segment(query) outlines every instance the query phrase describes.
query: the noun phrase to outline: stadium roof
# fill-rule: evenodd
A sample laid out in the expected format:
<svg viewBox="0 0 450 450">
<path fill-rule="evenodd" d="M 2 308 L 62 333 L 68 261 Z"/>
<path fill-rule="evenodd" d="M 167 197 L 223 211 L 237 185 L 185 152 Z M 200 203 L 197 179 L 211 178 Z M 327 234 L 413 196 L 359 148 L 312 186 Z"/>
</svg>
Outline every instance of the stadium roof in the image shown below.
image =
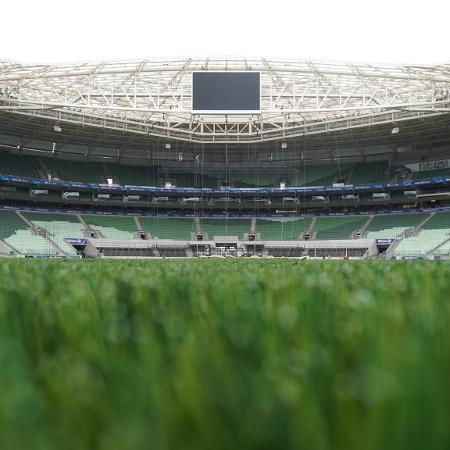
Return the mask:
<svg viewBox="0 0 450 450">
<path fill-rule="evenodd" d="M 87 126 L 134 135 L 201 143 L 253 143 L 316 136 L 348 131 L 361 131 L 376 127 L 398 126 L 405 123 L 431 126 L 444 123 L 447 131 L 450 117 L 450 64 L 433 66 L 417 65 L 398 66 L 343 63 L 320 63 L 309 61 L 281 60 L 258 58 L 187 58 L 116 62 L 83 63 L 72 65 L 28 65 L 0 61 L 0 112 L 3 117 L 25 117 L 58 124 Z M 261 113 L 250 115 L 194 115 L 191 110 L 192 100 L 191 96 L 192 72 L 198 70 L 261 71 Z"/>
</svg>

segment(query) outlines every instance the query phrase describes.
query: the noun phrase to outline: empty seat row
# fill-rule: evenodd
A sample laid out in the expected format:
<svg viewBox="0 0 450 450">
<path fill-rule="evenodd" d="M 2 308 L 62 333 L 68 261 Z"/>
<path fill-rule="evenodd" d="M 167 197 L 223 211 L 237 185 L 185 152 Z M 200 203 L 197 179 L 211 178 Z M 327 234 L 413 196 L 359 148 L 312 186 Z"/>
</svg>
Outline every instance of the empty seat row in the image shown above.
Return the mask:
<svg viewBox="0 0 450 450">
<path fill-rule="evenodd" d="M 376 215 L 368 226 L 367 229 L 367 238 L 382 239 L 392 239 L 399 238 L 406 230 L 411 229 L 419 225 L 428 215 L 426 214 L 404 214 Z"/>
</svg>

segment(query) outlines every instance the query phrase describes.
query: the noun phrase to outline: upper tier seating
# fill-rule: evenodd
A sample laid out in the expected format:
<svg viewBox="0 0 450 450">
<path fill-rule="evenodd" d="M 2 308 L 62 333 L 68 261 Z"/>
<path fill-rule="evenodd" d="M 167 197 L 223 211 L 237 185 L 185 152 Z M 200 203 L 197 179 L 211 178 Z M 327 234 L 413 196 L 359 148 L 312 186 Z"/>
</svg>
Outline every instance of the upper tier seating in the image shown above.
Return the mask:
<svg viewBox="0 0 450 450">
<path fill-rule="evenodd" d="M 0 238 L 8 245 L 21 254 L 28 255 L 56 255 L 58 252 L 45 238 L 34 234 L 30 231 L 27 225 L 15 212 L 9 211 L 4 211 L 0 210 Z"/>
<path fill-rule="evenodd" d="M 200 171 L 198 172 L 185 172 L 167 173 L 165 176 L 168 180 L 173 181 L 177 187 L 183 187 L 206 188 L 217 189 L 219 186 L 219 181 L 216 177 L 204 174 L 202 175 Z"/>
<path fill-rule="evenodd" d="M 314 231 L 316 232 L 315 239 L 348 239 L 354 231 L 360 230 L 368 219 L 368 216 L 342 216 L 338 217 L 318 217 L 314 226 Z"/>
<path fill-rule="evenodd" d="M 288 174 L 272 173 L 268 173 L 264 171 L 257 171 L 256 169 L 253 173 L 249 172 L 245 172 L 231 171 L 228 178 L 232 187 L 242 188 L 251 187 L 279 187 L 280 181 L 285 180 L 289 186 L 294 185 L 296 179 L 294 174 L 286 173 Z"/>
<path fill-rule="evenodd" d="M 77 217 L 69 214 L 44 213 L 36 212 L 22 213 L 26 218 L 36 226 L 46 230 L 50 239 L 67 255 L 76 255 L 77 253 L 73 247 L 65 241 L 65 238 L 84 238 L 84 225 L 79 221 Z"/>
<path fill-rule="evenodd" d="M 219 218 L 217 219 L 204 219 L 200 221 L 204 233 L 207 233 L 209 239 L 213 239 L 216 236 L 237 236 L 241 239 L 243 239 L 245 234 L 250 232 L 251 224 L 251 219 L 246 219 Z"/>
<path fill-rule="evenodd" d="M 250 169 L 241 169 L 219 170 L 205 165 L 197 170 L 178 169 L 174 171 L 163 166 L 129 165 L 118 163 L 105 163 L 89 161 L 79 161 L 13 154 L 0 149 L 0 174 L 46 179 L 49 174 L 54 178 L 68 181 L 90 183 L 107 183 L 107 178 L 112 177 L 114 184 L 152 186 L 162 186 L 165 181 L 171 181 L 178 187 L 216 188 L 226 183 L 231 187 L 241 188 L 262 187 L 279 187 L 280 181 L 285 181 L 288 187 L 297 186 L 325 186 L 341 181 L 357 184 L 387 182 L 392 179 L 388 161 L 322 164 L 318 165 L 307 161 L 304 165 L 296 163 L 282 171 L 279 167 L 271 171 L 267 166 Z M 414 180 L 437 177 L 450 176 L 450 169 L 440 169 L 412 173 L 411 178 Z"/>
<path fill-rule="evenodd" d="M 83 215 L 83 220 L 87 223 L 89 227 L 94 229 L 100 232 L 101 236 L 107 239 L 117 239 L 128 240 L 136 238 L 134 233 L 137 231 L 136 223 L 132 217 L 111 216 L 91 215 Z"/>
<path fill-rule="evenodd" d="M 446 247 L 443 244 L 450 239 L 450 213 L 446 212 L 440 212 L 442 213 L 437 213 L 423 225 L 422 229 L 418 235 L 403 239 L 396 248 L 394 254 L 398 256 L 422 256 L 428 253 L 444 254 Z"/>
<path fill-rule="evenodd" d="M 427 217 L 427 214 L 391 214 L 389 215 L 378 215 L 373 218 L 367 229 L 367 238 L 380 239 L 394 239 L 399 237 L 408 229 L 416 227 L 419 224 Z"/>
<path fill-rule="evenodd" d="M 301 219 L 275 219 L 271 220 L 267 219 L 256 219 L 256 232 L 260 234 L 260 240 L 296 240 L 302 237 L 303 234 L 310 229 L 312 218 L 303 218 Z"/>
<path fill-rule="evenodd" d="M 283 180 L 287 182 L 290 187 L 296 184 L 296 177 L 293 172 L 284 174 L 280 173 L 271 173 L 264 171 L 260 171 L 256 170 L 251 172 L 231 170 L 227 172 L 218 172 L 220 171 L 210 172 L 187 172 L 168 174 L 175 180 L 175 184 L 180 187 L 213 188 L 219 188 L 221 184 L 227 184 L 231 187 L 240 188 L 265 187 L 279 187 L 279 183 Z"/>
<path fill-rule="evenodd" d="M 4 151 L 0 150 L 0 174 L 7 175 L 11 175 L 27 177 L 34 178 L 46 178 L 44 171 L 40 170 L 40 166 L 37 157 L 15 155 L 8 153 Z"/>
<path fill-rule="evenodd" d="M 46 166 L 51 172 L 53 177 L 56 177 L 62 180 L 87 183 L 106 183 L 106 178 L 101 164 L 96 162 L 89 162 L 71 161 L 47 158 L 43 159 Z"/>
<path fill-rule="evenodd" d="M 140 217 L 139 220 L 143 230 L 151 234 L 152 238 L 183 240 L 191 240 L 192 234 L 196 232 L 195 223 L 193 219 L 172 218 L 164 217 Z"/>
<path fill-rule="evenodd" d="M 450 169 L 438 169 L 436 170 L 429 170 L 418 172 L 414 172 L 412 175 L 412 179 L 415 180 L 427 179 L 431 178 L 440 177 L 449 177 L 450 175 Z"/>
<path fill-rule="evenodd" d="M 128 166 L 120 164 L 108 164 L 105 165 L 107 173 L 112 177 L 114 185 L 115 184 L 138 186 L 159 186 L 159 167 L 155 166 Z"/>
<path fill-rule="evenodd" d="M 389 165 L 387 161 L 378 161 L 380 162 L 375 162 L 357 163 L 355 164 L 351 182 L 354 184 L 364 184 L 382 182 L 386 182 L 390 180 L 389 169 Z"/>
<path fill-rule="evenodd" d="M 349 168 L 348 164 L 335 164 L 333 165 L 307 166 L 298 168 L 298 186 L 320 186 L 331 185 L 341 179 L 345 179 Z"/>
</svg>

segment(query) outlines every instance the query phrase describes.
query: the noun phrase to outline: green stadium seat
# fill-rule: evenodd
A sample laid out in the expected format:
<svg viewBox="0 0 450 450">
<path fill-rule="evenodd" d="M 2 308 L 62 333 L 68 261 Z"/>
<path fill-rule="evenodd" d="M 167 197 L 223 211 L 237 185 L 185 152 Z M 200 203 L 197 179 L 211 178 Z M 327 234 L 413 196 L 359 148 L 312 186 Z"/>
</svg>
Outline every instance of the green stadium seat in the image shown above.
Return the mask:
<svg viewBox="0 0 450 450">
<path fill-rule="evenodd" d="M 79 221 L 77 217 L 69 214 L 46 213 L 34 212 L 22 213 L 26 218 L 36 226 L 46 230 L 50 239 L 67 255 L 76 255 L 77 253 L 73 247 L 65 241 L 65 238 L 84 238 L 85 236 L 84 232 L 85 228 L 83 224 Z"/>
<path fill-rule="evenodd" d="M 413 180 L 420 180 L 438 177 L 446 177 L 450 176 L 450 169 L 438 169 L 436 170 L 429 170 L 418 172 L 413 172 L 412 177 Z"/>
<path fill-rule="evenodd" d="M 324 186 L 331 185 L 340 179 L 345 178 L 350 166 L 347 164 L 341 164 L 339 165 L 335 164 L 333 165 L 307 166 L 299 168 L 298 173 L 298 186 Z"/>
<path fill-rule="evenodd" d="M 153 238 L 181 240 L 191 240 L 191 233 L 195 233 L 196 229 L 194 220 L 192 219 L 173 218 L 163 217 L 140 217 L 139 221 L 144 231 L 150 233 Z"/>
<path fill-rule="evenodd" d="M 17 253 L 25 255 L 32 255 L 53 256 L 58 254 L 57 250 L 43 237 L 33 234 L 26 224 L 15 212 L 9 211 L 0 211 L 0 239 L 4 241 L 7 245 L 14 249 Z"/>
<path fill-rule="evenodd" d="M 57 159 L 45 158 L 44 162 L 46 166 L 51 172 L 53 177 L 57 177 L 62 180 L 87 183 L 92 183 L 96 184 L 101 183 L 106 183 L 106 178 L 101 164 L 96 162 L 86 162 L 62 160 Z"/>
<path fill-rule="evenodd" d="M 245 234 L 250 232 L 251 226 L 251 219 L 218 218 L 216 219 L 204 219 L 200 220 L 203 232 L 208 234 L 208 238 L 212 239 L 216 236 L 238 236 L 239 239 L 243 239 Z"/>
<path fill-rule="evenodd" d="M 132 217 L 111 216 L 93 215 L 83 215 L 84 221 L 92 228 L 98 231 L 104 238 L 109 239 L 131 240 L 136 238 L 134 233 L 137 231 L 136 223 Z"/>
<path fill-rule="evenodd" d="M 158 186 L 162 183 L 159 182 L 159 168 L 156 166 L 128 166 L 120 164 L 107 164 L 106 167 L 109 175 L 111 175 L 114 184 L 138 186 Z"/>
<path fill-rule="evenodd" d="M 368 216 L 341 216 L 337 217 L 318 217 L 314 225 L 315 239 L 321 239 L 325 240 L 336 239 L 348 239 L 354 231 L 360 230 L 368 219 Z"/>
<path fill-rule="evenodd" d="M 388 161 L 373 162 L 355 163 L 351 181 L 354 184 L 365 184 L 381 182 L 386 182 L 390 180 L 389 169 L 389 165 Z"/>
<path fill-rule="evenodd" d="M 35 178 L 45 178 L 45 174 L 39 164 L 38 158 L 30 156 L 24 156 L 13 154 L 0 150 L 0 174 L 5 175 L 11 175 Z"/>
<path fill-rule="evenodd" d="M 312 220 L 311 218 L 303 218 L 299 219 L 256 219 L 256 232 L 260 234 L 260 240 L 296 240 L 302 237 L 302 234 L 309 230 L 311 226 Z"/>
<path fill-rule="evenodd" d="M 445 254 L 446 248 L 448 247 L 447 242 L 450 238 L 450 213 L 446 212 L 440 212 L 435 214 L 432 218 L 423 225 L 422 229 L 418 235 L 409 237 L 401 240 L 399 244 L 394 251 L 394 255 L 399 256 L 423 256 L 430 253 L 441 254 Z"/>
<path fill-rule="evenodd" d="M 367 229 L 367 238 L 380 239 L 395 239 L 399 237 L 408 229 L 414 228 L 422 222 L 427 216 L 427 214 L 390 214 L 388 215 L 378 215 L 373 218 Z"/>
</svg>

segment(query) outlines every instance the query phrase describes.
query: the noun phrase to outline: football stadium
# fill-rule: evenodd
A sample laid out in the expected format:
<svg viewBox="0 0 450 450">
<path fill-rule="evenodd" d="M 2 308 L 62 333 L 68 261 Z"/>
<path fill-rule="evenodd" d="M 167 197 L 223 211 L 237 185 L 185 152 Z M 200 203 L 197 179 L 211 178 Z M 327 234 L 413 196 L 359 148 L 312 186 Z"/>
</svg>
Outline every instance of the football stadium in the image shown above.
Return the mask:
<svg viewBox="0 0 450 450">
<path fill-rule="evenodd" d="M 0 60 L 0 449 L 73 450 L 236 450 L 240 449 L 377 450 L 441 450 L 450 448 L 450 330 L 450 101 L 450 65 L 339 63 L 283 58 L 207 56 L 56 64 L 31 64 Z"/>
<path fill-rule="evenodd" d="M 292 60 L 188 58 L 184 59 L 50 66 L 3 63 L 0 70 L 0 180 L 1 254 L 7 256 L 79 258 L 242 257 L 289 257 L 355 259 L 449 258 L 450 248 L 450 77 L 447 66 L 383 66 L 305 62 Z"/>
</svg>

